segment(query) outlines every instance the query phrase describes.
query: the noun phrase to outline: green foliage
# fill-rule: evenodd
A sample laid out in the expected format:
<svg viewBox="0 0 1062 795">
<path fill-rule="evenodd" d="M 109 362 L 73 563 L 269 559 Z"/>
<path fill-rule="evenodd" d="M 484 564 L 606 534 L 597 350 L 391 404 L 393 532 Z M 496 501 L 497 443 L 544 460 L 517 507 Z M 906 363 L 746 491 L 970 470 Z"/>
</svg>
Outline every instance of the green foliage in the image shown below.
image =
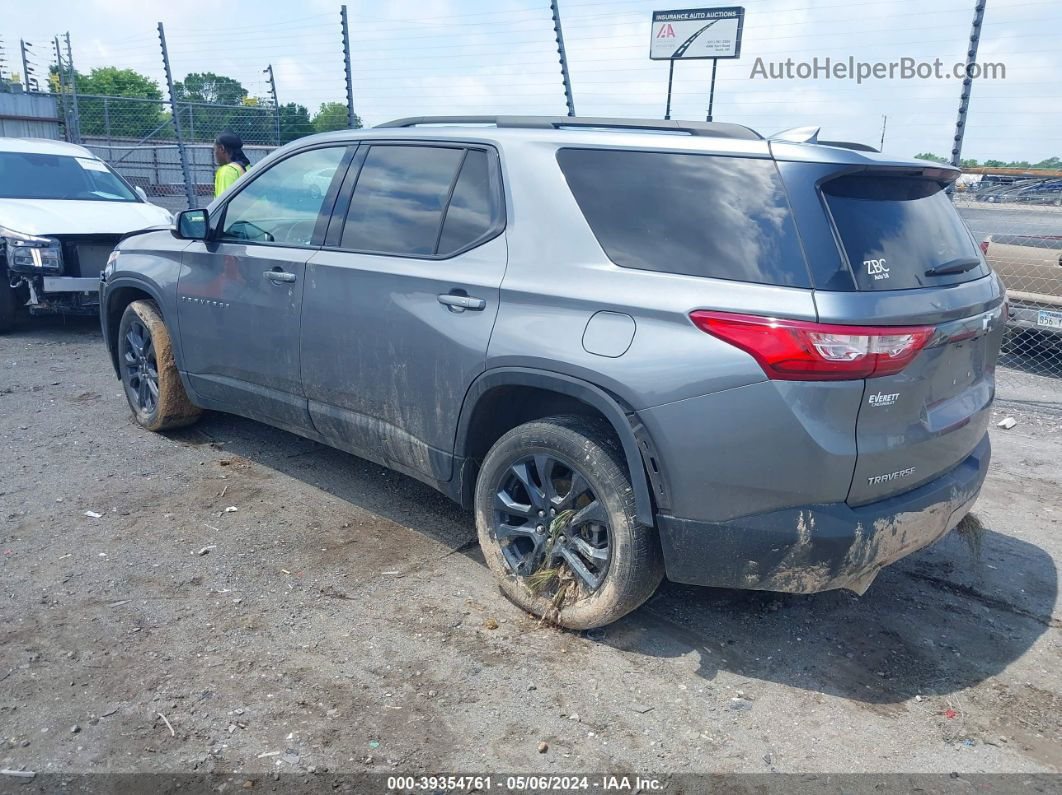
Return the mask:
<svg viewBox="0 0 1062 795">
<path fill-rule="evenodd" d="M 280 107 L 281 142 L 286 143 L 306 135 L 312 134 L 315 130 L 311 121 L 308 110 L 305 106 L 295 103 L 288 103 Z"/>
<path fill-rule="evenodd" d="M 935 154 L 927 152 L 925 152 L 914 155 L 915 158 L 939 163 L 947 163 L 948 160 Z"/>
<path fill-rule="evenodd" d="M 348 117 L 348 109 L 345 102 L 328 102 L 322 103 L 312 122 L 314 131 L 319 133 L 350 128 Z M 362 122 L 355 113 L 355 121 L 354 128 L 362 128 Z"/>
<path fill-rule="evenodd" d="M 122 69 L 115 67 L 99 67 L 91 70 L 87 75 L 75 72 L 82 135 L 138 138 L 145 136 L 161 124 L 166 118 L 161 101 L 138 102 L 137 99 L 162 100 L 162 93 L 156 81 L 131 69 Z M 55 92 L 59 90 L 58 74 L 53 64 L 48 81 Z"/>
<path fill-rule="evenodd" d="M 997 159 L 989 159 L 980 164 L 974 159 L 961 159 L 961 167 L 966 168 L 972 168 L 980 166 L 992 168 L 1037 169 L 1062 169 L 1062 158 L 1054 156 L 1033 164 L 1026 160 L 1014 161 L 1004 161 Z M 948 160 L 932 153 L 925 152 L 914 155 L 915 158 L 946 164 Z"/>
</svg>

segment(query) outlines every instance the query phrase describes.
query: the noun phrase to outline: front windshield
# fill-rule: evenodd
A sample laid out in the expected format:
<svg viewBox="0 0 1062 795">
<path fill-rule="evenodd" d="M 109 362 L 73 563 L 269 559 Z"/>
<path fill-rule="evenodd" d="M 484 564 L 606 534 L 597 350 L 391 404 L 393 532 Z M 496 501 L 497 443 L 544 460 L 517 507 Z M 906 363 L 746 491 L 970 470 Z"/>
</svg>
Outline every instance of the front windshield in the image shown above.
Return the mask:
<svg viewBox="0 0 1062 795">
<path fill-rule="evenodd" d="M 137 195 L 103 162 L 92 158 L 21 152 L 0 152 L 0 198 L 14 199 L 114 201 L 133 202 L 139 201 Z"/>
</svg>

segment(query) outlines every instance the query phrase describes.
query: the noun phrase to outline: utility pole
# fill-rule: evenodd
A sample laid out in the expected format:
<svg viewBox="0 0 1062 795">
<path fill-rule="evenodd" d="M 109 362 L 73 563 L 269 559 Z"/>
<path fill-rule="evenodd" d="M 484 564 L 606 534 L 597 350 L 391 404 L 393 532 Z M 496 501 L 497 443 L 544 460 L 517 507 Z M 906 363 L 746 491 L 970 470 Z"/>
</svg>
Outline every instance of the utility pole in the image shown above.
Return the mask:
<svg viewBox="0 0 1062 795">
<path fill-rule="evenodd" d="M 277 93 L 273 69 L 270 63 L 264 71 L 268 76 L 275 114 L 276 141 L 278 148 L 281 144 L 281 132 L 280 109 Z"/>
<path fill-rule="evenodd" d="M 76 73 L 72 57 L 72 51 L 70 34 L 68 31 L 65 35 L 67 58 L 67 66 L 69 70 L 69 77 L 68 81 L 71 91 L 73 114 L 73 126 L 75 138 L 74 143 L 81 144 L 80 120 L 76 80 Z"/>
<path fill-rule="evenodd" d="M 552 16 L 564 90 L 568 116 L 573 118 L 576 114 L 569 71 L 567 61 L 560 15 L 558 4 L 558 0 L 550 0 Z"/>
<path fill-rule="evenodd" d="M 972 89 L 973 80 L 972 71 L 975 66 L 986 4 L 986 0 L 976 0 L 975 4 L 974 15 L 969 41 L 964 78 L 962 84 L 961 96 L 951 155 L 951 164 L 956 168 L 960 167 L 966 120 Z"/>
<path fill-rule="evenodd" d="M 193 181 L 186 150 L 183 139 L 179 112 L 174 89 L 174 85 L 163 24 L 160 20 L 157 25 L 166 82 L 170 99 L 171 111 L 180 163 L 184 179 L 187 203 L 189 209 L 195 208 L 198 202 L 195 185 Z"/>
<path fill-rule="evenodd" d="M 352 130 L 355 126 L 356 115 L 354 108 L 353 85 L 347 7 L 344 3 L 341 7 L 342 41 L 343 45 L 348 113 L 348 125 Z"/>
</svg>

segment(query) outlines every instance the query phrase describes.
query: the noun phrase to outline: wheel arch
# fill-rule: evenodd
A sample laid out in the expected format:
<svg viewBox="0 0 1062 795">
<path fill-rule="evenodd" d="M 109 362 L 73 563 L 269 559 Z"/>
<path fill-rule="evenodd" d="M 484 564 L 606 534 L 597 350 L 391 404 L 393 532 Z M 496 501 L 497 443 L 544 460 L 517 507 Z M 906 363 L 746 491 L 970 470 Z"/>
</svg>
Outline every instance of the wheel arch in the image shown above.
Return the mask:
<svg viewBox="0 0 1062 795">
<path fill-rule="evenodd" d="M 158 290 L 154 285 L 137 279 L 120 278 L 108 283 L 100 308 L 102 329 L 116 377 L 121 377 L 118 359 L 118 350 L 115 342 L 122 315 L 127 307 L 134 301 L 147 299 L 153 301 L 170 329 L 171 338 L 176 342 L 176 331 L 170 324 L 166 314 L 165 305 Z M 180 370 L 180 363 L 178 345 L 173 344 L 174 357 Z"/>
<path fill-rule="evenodd" d="M 455 439 L 455 455 L 461 463 L 454 495 L 465 508 L 471 506 L 479 463 L 494 441 L 517 424 L 560 413 L 584 413 L 589 416 L 600 415 L 609 423 L 621 445 L 634 493 L 638 520 L 647 525 L 654 525 L 654 502 L 639 442 L 645 432 L 632 410 L 622 405 L 619 399 L 592 383 L 560 373 L 530 368 L 496 368 L 481 374 L 470 387 L 463 402 Z"/>
</svg>

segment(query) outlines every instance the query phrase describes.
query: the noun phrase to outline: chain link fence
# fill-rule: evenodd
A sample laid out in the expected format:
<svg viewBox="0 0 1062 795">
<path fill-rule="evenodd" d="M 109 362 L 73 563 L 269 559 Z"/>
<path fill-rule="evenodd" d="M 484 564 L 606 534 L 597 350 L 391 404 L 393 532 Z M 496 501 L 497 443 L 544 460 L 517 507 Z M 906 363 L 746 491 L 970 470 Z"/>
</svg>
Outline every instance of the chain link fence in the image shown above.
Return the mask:
<svg viewBox="0 0 1062 795">
<path fill-rule="evenodd" d="M 1009 320 L 999 363 L 1001 369 L 999 381 L 1000 396 L 1005 399 L 1062 406 L 1062 389 L 1058 380 L 1062 375 L 1062 176 L 1037 176 L 1000 182 L 986 179 L 955 195 L 955 205 L 1007 289 L 1009 305 Z"/>
<path fill-rule="evenodd" d="M 106 161 L 133 185 L 142 188 L 152 202 L 174 211 L 207 204 L 213 197 L 213 179 L 214 175 L 213 140 L 222 131 L 236 132 L 245 142 L 244 150 L 253 165 L 277 146 L 281 138 L 280 115 L 274 106 L 243 105 L 235 106 L 193 102 L 176 102 L 182 134 L 179 142 L 170 103 L 158 100 L 88 95 L 79 95 L 77 112 L 78 130 L 67 130 L 67 138 L 78 141 Z M 180 153 L 181 145 L 185 151 L 194 201 L 190 203 Z M 60 97 L 65 105 L 75 101 L 69 93 Z"/>
</svg>

